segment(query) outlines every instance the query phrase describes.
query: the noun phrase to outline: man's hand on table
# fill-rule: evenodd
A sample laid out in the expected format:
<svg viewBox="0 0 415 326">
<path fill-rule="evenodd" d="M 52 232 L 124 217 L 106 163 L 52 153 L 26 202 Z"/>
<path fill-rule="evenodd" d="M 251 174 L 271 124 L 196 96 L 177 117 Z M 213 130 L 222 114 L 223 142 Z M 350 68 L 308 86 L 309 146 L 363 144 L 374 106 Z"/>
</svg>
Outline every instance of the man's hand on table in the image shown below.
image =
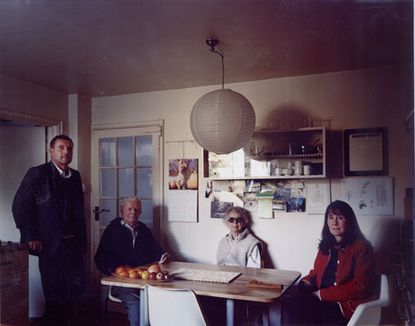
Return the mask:
<svg viewBox="0 0 415 326">
<path fill-rule="evenodd" d="M 163 263 L 167 262 L 167 261 L 169 257 L 169 253 L 168 252 L 164 252 L 166 253 L 163 253 L 159 261 L 159 264 L 163 264 Z"/>
</svg>

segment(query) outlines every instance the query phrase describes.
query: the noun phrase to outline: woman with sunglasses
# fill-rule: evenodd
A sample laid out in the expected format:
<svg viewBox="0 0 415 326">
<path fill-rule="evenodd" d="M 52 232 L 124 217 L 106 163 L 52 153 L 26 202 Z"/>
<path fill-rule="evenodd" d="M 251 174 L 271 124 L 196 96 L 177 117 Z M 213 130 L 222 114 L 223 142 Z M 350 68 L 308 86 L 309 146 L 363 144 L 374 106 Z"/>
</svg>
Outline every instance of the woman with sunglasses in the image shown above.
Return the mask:
<svg viewBox="0 0 415 326">
<path fill-rule="evenodd" d="M 249 212 L 243 208 L 239 207 L 231 207 L 226 213 L 226 224 L 230 231 L 219 243 L 217 253 L 217 264 L 231 266 L 252 267 L 261 268 L 261 258 L 262 244 L 260 240 L 253 236 L 249 229 Z"/>
<path fill-rule="evenodd" d="M 359 227 L 354 211 L 348 204 L 342 201 L 336 200 L 329 205 L 326 210 L 322 236 L 313 269 L 299 283 L 297 296 L 290 298 L 283 303 L 283 324 L 305 325 L 309 324 L 316 325 L 346 325 L 358 305 L 370 300 L 374 278 L 375 261 L 372 246 L 365 238 Z"/>
</svg>

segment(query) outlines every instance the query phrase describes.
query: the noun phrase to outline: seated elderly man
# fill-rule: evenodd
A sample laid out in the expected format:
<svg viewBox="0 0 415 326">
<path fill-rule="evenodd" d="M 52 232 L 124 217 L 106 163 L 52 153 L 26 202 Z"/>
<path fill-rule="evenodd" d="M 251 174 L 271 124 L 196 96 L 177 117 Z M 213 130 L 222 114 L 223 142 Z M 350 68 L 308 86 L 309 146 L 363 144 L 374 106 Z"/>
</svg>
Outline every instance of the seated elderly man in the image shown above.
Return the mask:
<svg viewBox="0 0 415 326">
<path fill-rule="evenodd" d="M 142 205 L 139 197 L 130 197 L 123 200 L 120 209 L 123 218 L 117 217 L 108 225 L 103 234 L 95 256 L 95 262 L 99 271 L 106 275 L 111 275 L 118 266 L 138 266 L 148 264 L 157 261 L 162 264 L 167 258 L 168 254 L 164 252 L 153 236 L 150 230 L 142 223 L 138 221 L 142 211 Z M 114 287 L 112 293 L 122 301 L 128 312 L 129 321 L 132 326 L 139 325 L 139 300 L 140 296 L 139 289 L 134 289 L 118 287 Z"/>
</svg>

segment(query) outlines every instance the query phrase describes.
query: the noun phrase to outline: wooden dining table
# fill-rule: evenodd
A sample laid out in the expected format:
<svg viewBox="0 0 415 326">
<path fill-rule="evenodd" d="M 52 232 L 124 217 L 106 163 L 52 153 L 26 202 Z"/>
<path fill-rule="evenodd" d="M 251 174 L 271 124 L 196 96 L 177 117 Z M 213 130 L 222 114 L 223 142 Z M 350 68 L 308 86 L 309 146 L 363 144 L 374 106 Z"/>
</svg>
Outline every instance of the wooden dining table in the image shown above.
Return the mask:
<svg viewBox="0 0 415 326">
<path fill-rule="evenodd" d="M 140 294 L 140 325 L 148 325 L 148 318 L 146 310 L 146 301 L 144 289 L 147 284 L 170 289 L 189 289 L 195 292 L 196 295 L 220 298 L 226 299 L 226 321 L 228 326 L 234 325 L 234 306 L 235 300 L 263 303 L 269 308 L 271 306 L 263 320 L 266 325 L 272 319 L 272 325 L 279 324 L 281 318 L 280 299 L 284 294 L 299 278 L 301 273 L 296 271 L 262 268 L 250 268 L 204 264 L 184 262 L 171 262 L 160 265 L 163 272 L 174 276 L 167 281 L 163 282 L 138 279 L 130 279 L 113 276 L 106 276 L 101 279 L 101 284 L 106 285 L 141 289 Z M 175 272 L 183 269 L 189 269 L 198 271 L 229 272 L 241 273 L 229 283 L 223 283 L 187 280 L 174 278 Z"/>
</svg>

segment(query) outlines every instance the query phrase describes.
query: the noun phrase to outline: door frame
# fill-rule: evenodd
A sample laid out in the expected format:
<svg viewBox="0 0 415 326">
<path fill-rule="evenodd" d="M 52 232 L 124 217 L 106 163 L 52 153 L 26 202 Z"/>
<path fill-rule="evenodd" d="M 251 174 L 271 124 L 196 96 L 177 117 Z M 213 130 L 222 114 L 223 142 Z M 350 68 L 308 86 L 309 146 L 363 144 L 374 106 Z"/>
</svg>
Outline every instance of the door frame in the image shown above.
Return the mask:
<svg viewBox="0 0 415 326">
<path fill-rule="evenodd" d="M 95 169 L 99 164 L 99 152 L 98 139 L 105 137 L 105 133 L 111 138 L 115 132 L 118 136 L 131 136 L 136 132 L 152 134 L 159 133 L 158 152 L 159 161 L 155 169 L 153 175 L 153 201 L 153 223 L 154 229 L 153 233 L 156 239 L 161 240 L 161 232 L 164 210 L 164 194 L 163 190 L 164 178 L 163 167 L 164 169 L 164 119 L 147 121 L 109 124 L 92 124 L 91 129 L 91 201 L 90 206 L 91 212 L 94 206 L 99 206 L 99 169 Z M 93 213 L 91 216 L 91 240 L 90 244 L 91 256 L 91 275 L 98 275 L 95 265 L 94 260 L 95 251 L 98 245 L 100 236 L 99 233 L 99 221 L 95 221 Z"/>
</svg>

